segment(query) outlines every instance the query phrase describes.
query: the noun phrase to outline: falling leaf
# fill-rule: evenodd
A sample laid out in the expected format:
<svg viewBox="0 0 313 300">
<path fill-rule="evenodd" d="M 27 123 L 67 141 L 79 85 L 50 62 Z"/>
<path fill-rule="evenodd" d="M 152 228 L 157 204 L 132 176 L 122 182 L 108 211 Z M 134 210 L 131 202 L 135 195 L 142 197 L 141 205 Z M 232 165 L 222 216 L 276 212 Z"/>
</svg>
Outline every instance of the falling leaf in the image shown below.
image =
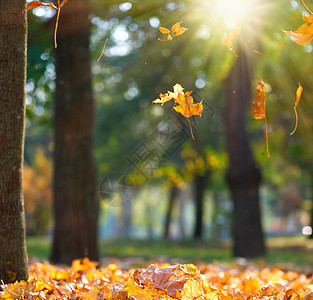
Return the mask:
<svg viewBox="0 0 313 300">
<path fill-rule="evenodd" d="M 57 38 L 56 40 L 58 26 L 60 13 L 61 9 L 68 1 L 69 0 L 64 0 L 61 2 L 58 0 L 58 6 L 53 5 L 55 4 L 49 3 L 45 3 L 38 1 L 33 1 L 28 5 L 26 9 L 23 10 L 23 12 L 27 10 L 36 8 L 40 6 L 45 6 L 53 8 L 57 10 L 56 23 L 55 22 L 54 39 L 54 44 L 56 49 L 57 47 Z"/>
<path fill-rule="evenodd" d="M 309 16 L 303 15 L 303 18 L 306 23 L 299 27 L 295 32 L 291 31 L 287 31 L 283 30 L 284 33 L 291 38 L 292 41 L 299 45 L 304 45 L 310 42 L 313 38 L 313 14 L 312 14 Z"/>
<path fill-rule="evenodd" d="M 298 116 L 297 111 L 296 109 L 298 104 L 300 100 L 303 89 L 303 88 L 300 83 L 298 83 L 299 85 L 296 92 L 296 99 L 294 109 L 295 114 L 296 118 L 295 128 L 294 129 L 290 134 L 291 135 L 293 135 L 295 132 L 297 128 L 298 124 Z"/>
<path fill-rule="evenodd" d="M 194 139 L 194 137 L 189 119 L 190 117 L 195 116 L 202 117 L 203 107 L 202 101 L 199 103 L 194 104 L 193 101 L 193 97 L 191 97 L 191 95 L 192 91 L 187 91 L 185 94 L 183 91 L 184 89 L 178 84 L 177 84 L 172 88 L 174 88 L 174 92 L 172 92 L 168 91 L 168 92 L 164 94 L 160 94 L 160 98 L 157 99 L 152 102 L 155 103 L 159 103 L 163 105 L 167 102 L 173 99 L 174 99 L 174 105 L 173 107 L 175 111 L 181 114 L 185 117 L 186 117 L 189 124 L 192 138 Z"/>
<path fill-rule="evenodd" d="M 164 27 L 159 27 L 160 32 L 164 34 L 169 34 L 172 32 L 170 30 Z"/>
<path fill-rule="evenodd" d="M 265 121 L 266 142 L 267 154 L 268 158 L 270 156 L 269 152 L 268 141 L 267 122 L 265 108 L 265 96 L 266 88 L 264 83 L 261 77 L 259 82 L 256 86 L 256 101 L 252 102 L 253 110 L 252 114 L 254 119 L 264 119 Z"/>
<path fill-rule="evenodd" d="M 163 40 L 158 38 L 158 40 L 163 41 L 172 41 L 173 38 L 181 35 L 188 29 L 180 26 L 180 24 L 184 21 L 180 21 L 180 22 L 175 23 L 170 30 L 168 28 L 164 27 L 159 27 L 159 31 L 163 34 L 166 34 L 167 36 L 167 40 Z"/>
<path fill-rule="evenodd" d="M 108 40 L 108 37 L 105 42 L 101 53 L 98 59 L 97 60 L 98 63 L 99 61 L 100 60 L 104 53 L 105 48 Z"/>
<path fill-rule="evenodd" d="M 194 104 L 193 101 L 193 97 L 191 97 L 191 95 L 192 91 L 189 91 L 184 94 L 179 94 L 177 95 L 179 96 L 174 99 L 177 105 L 173 107 L 175 111 L 181 114 L 187 118 L 189 118 L 193 116 L 196 116 L 201 117 L 203 110 L 203 106 L 202 102 L 203 100 L 199 103 Z"/>
<path fill-rule="evenodd" d="M 38 1 L 34 1 L 30 3 L 29 3 L 27 7 L 25 8 L 23 12 L 27 10 L 33 9 L 38 7 L 43 6 L 50 7 L 56 10 L 58 10 L 58 6 L 57 8 L 54 4 L 50 3 L 45 3 Z"/>
<path fill-rule="evenodd" d="M 225 32 L 222 40 L 224 44 L 230 48 L 230 50 L 232 50 L 236 58 L 240 57 L 236 54 L 236 53 L 233 46 L 232 40 L 237 38 L 239 34 L 240 30 L 240 27 L 234 30 L 227 36 Z"/>
</svg>

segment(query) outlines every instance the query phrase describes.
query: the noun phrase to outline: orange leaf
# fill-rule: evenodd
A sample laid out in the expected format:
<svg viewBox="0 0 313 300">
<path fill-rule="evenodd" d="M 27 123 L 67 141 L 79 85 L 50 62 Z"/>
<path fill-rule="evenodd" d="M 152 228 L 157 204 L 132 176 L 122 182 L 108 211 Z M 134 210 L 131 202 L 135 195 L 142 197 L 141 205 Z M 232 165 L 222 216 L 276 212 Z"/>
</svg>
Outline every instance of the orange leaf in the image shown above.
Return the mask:
<svg viewBox="0 0 313 300">
<path fill-rule="evenodd" d="M 172 32 L 175 33 L 180 29 L 180 24 L 184 21 L 182 21 L 175 23 L 172 27 Z"/>
<path fill-rule="evenodd" d="M 189 95 L 193 92 L 190 91 L 185 94 L 179 94 L 177 98 L 173 99 L 177 105 L 177 106 L 174 107 L 175 111 L 181 114 L 187 118 L 189 118 L 193 116 L 197 116 L 201 117 L 203 110 L 202 100 L 200 103 L 193 104 L 193 98 Z"/>
<path fill-rule="evenodd" d="M 54 4 L 50 3 L 45 3 L 38 1 L 34 1 L 30 3 L 24 11 L 36 8 L 42 6 L 50 7 L 55 9 L 58 10 L 58 9 Z"/>
<path fill-rule="evenodd" d="M 256 101 L 252 103 L 253 108 L 253 112 L 252 112 L 254 120 L 255 119 L 264 119 L 265 121 L 266 143 L 267 153 L 268 158 L 270 156 L 269 152 L 268 141 L 267 122 L 265 108 L 265 96 L 266 88 L 264 83 L 262 79 L 260 77 L 260 81 L 256 86 Z"/>
<path fill-rule="evenodd" d="M 175 37 L 182 35 L 186 30 L 189 30 L 187 29 L 182 27 L 178 30 L 177 30 L 174 36 Z"/>
<path fill-rule="evenodd" d="M 181 21 L 174 24 L 171 29 L 173 31 L 171 31 L 165 27 L 159 27 L 159 31 L 164 34 L 167 34 L 167 39 L 168 41 L 172 41 L 173 38 L 181 35 L 187 30 L 189 29 L 181 27 L 180 28 L 180 24 L 183 22 Z M 158 38 L 158 40 L 163 41 L 165 40 L 163 40 Z"/>
<path fill-rule="evenodd" d="M 174 87 L 174 92 L 169 92 L 165 94 L 161 94 L 159 99 L 154 100 L 153 103 L 161 103 L 162 105 L 168 101 L 174 99 L 176 106 L 173 107 L 175 111 L 181 114 L 187 118 L 190 127 L 192 138 L 194 139 L 190 122 L 188 118 L 195 116 L 202 117 L 203 107 L 202 101 L 199 103 L 194 104 L 193 102 L 193 98 L 191 96 L 192 91 L 189 91 L 185 93 L 184 94 L 183 89 L 180 84 L 176 84 Z"/>
<path fill-rule="evenodd" d="M 253 112 L 252 112 L 254 120 L 255 119 L 263 119 L 266 117 L 265 114 L 265 96 L 266 88 L 264 83 L 260 77 L 260 81 L 256 86 L 256 101 L 252 103 L 253 107 Z"/>
<path fill-rule="evenodd" d="M 285 297 L 286 300 L 300 300 L 300 298 L 301 298 L 299 294 L 296 290 L 292 289 L 288 289 L 286 292 Z"/>
<path fill-rule="evenodd" d="M 168 29 L 164 27 L 159 27 L 159 31 L 164 34 L 168 34 L 172 32 Z"/>
<path fill-rule="evenodd" d="M 204 295 L 204 291 L 202 287 L 196 280 L 190 279 L 185 283 L 181 293 L 182 293 L 182 300 L 190 300 L 197 299 L 201 300 L 206 299 L 202 296 Z"/>
<path fill-rule="evenodd" d="M 228 36 L 224 33 L 223 39 L 222 40 L 224 44 L 230 48 L 230 50 L 232 50 L 236 58 L 240 57 L 236 54 L 236 53 L 234 49 L 233 44 L 231 40 L 237 38 L 239 34 L 240 30 L 240 27 L 236 29 L 231 32 Z"/>
<path fill-rule="evenodd" d="M 295 114 L 296 118 L 296 122 L 294 130 L 289 134 L 292 135 L 295 133 L 295 132 L 297 128 L 298 124 L 298 115 L 296 109 L 297 106 L 300 100 L 303 89 L 303 87 L 299 84 L 301 83 L 298 83 L 299 85 L 296 92 L 296 99 L 294 109 Z"/>
<path fill-rule="evenodd" d="M 283 30 L 284 33 L 291 38 L 292 41 L 299 45 L 304 45 L 310 42 L 313 38 L 313 15 L 312 13 L 309 17 L 305 15 L 303 17 L 306 23 L 299 27 L 295 32 L 291 31 L 287 31 Z"/>
<path fill-rule="evenodd" d="M 98 59 L 97 60 L 98 63 L 104 53 L 105 48 L 108 40 L 108 37 L 105 42 L 101 53 Z"/>
<path fill-rule="evenodd" d="M 303 88 L 300 83 L 298 83 L 299 85 L 296 92 L 296 100 L 294 109 L 295 108 L 296 108 L 300 100 L 303 89 Z"/>
<path fill-rule="evenodd" d="M 237 38 L 239 34 L 241 28 L 239 26 L 238 28 L 232 31 L 228 36 L 229 39 L 231 40 Z"/>
</svg>

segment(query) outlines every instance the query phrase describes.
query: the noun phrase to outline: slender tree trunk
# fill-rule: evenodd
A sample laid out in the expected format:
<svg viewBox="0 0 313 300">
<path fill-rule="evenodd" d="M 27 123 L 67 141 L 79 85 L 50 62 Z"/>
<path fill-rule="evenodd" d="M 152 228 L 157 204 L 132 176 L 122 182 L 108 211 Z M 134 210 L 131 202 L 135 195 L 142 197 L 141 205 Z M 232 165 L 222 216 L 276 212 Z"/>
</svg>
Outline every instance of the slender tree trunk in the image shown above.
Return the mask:
<svg viewBox="0 0 313 300">
<path fill-rule="evenodd" d="M 233 234 L 233 252 L 234 256 L 249 257 L 256 257 L 265 255 L 265 247 L 261 221 L 259 199 L 259 187 L 261 179 L 261 173 L 253 157 L 249 143 L 246 125 L 248 108 L 251 106 L 251 88 L 253 76 L 254 62 L 250 54 L 253 55 L 253 46 L 249 47 L 243 44 L 243 37 L 239 43 L 239 56 L 226 81 L 226 109 L 225 113 L 226 131 L 227 149 L 229 156 L 229 167 L 227 173 L 227 180 L 234 206 L 233 209 L 233 222 L 232 226 Z M 239 33 L 244 37 L 244 32 Z"/>
<path fill-rule="evenodd" d="M 170 231 L 170 224 L 172 217 L 173 208 L 177 198 L 179 190 L 176 186 L 172 186 L 170 190 L 168 201 L 168 207 L 166 215 L 164 230 L 164 237 L 165 239 L 169 239 Z"/>
<path fill-rule="evenodd" d="M 184 196 L 182 192 L 179 192 L 178 200 L 179 204 L 179 216 L 178 220 L 179 224 L 180 234 L 181 239 L 186 239 L 185 224 L 185 200 Z"/>
<path fill-rule="evenodd" d="M 93 154 L 94 124 L 94 102 L 91 83 L 91 67 L 89 49 L 90 30 L 89 13 L 89 0 L 76 0 L 70 1 L 62 8 L 59 25 L 58 36 L 58 47 L 55 51 L 56 67 L 55 123 L 54 186 L 54 209 L 55 223 L 51 261 L 55 263 L 71 263 L 72 259 L 82 258 L 86 256 L 93 260 L 98 260 L 97 241 L 97 228 L 98 206 L 96 198 L 96 189 L 95 168 Z"/>
<path fill-rule="evenodd" d="M 204 175 L 200 176 L 196 176 L 194 180 L 194 196 L 196 207 L 196 212 L 195 216 L 196 216 L 194 232 L 194 238 L 198 239 L 202 239 L 203 229 L 203 216 L 204 208 L 203 210 L 204 199 L 204 195 L 207 184 L 209 178 L 209 174 L 207 171 Z"/>
<path fill-rule="evenodd" d="M 5 283 L 13 282 L 16 280 L 24 280 L 28 277 L 25 229 L 24 203 L 22 193 L 23 155 L 24 151 L 25 111 L 26 55 L 26 45 L 27 29 L 26 14 L 21 13 L 25 7 L 25 0 L 11 0 L 9 1 L 0 1 L 0 279 Z"/>
</svg>

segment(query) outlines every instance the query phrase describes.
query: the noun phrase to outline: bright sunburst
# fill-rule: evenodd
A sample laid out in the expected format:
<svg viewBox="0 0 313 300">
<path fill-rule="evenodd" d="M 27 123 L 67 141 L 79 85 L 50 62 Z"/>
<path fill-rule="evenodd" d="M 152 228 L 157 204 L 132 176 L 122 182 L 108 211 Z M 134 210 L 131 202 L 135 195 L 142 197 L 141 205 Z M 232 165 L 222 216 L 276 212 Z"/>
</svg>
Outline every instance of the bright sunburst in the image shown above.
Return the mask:
<svg viewBox="0 0 313 300">
<path fill-rule="evenodd" d="M 247 17 L 248 11 L 248 4 L 249 0 L 217 0 L 214 9 L 215 14 L 221 18 L 222 18 L 223 22 L 229 29 L 233 29 L 236 27 L 240 26 Z"/>
</svg>

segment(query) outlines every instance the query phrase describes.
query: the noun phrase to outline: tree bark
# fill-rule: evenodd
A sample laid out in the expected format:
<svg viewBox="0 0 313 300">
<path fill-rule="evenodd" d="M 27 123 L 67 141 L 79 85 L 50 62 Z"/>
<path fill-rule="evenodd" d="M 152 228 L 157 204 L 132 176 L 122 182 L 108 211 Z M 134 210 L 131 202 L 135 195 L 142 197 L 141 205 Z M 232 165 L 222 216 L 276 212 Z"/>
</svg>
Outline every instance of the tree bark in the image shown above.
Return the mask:
<svg viewBox="0 0 313 300">
<path fill-rule="evenodd" d="M 194 196 L 196 207 L 195 219 L 194 238 L 198 239 L 202 239 L 203 229 L 203 211 L 204 195 L 207 184 L 209 177 L 209 173 L 207 172 L 203 175 L 197 175 L 194 180 Z"/>
<path fill-rule="evenodd" d="M 25 280 L 28 276 L 26 243 L 25 232 L 25 226 L 24 205 L 22 191 L 23 157 L 24 149 L 25 119 L 25 94 L 26 72 L 26 46 L 27 28 L 26 13 L 22 13 L 26 4 L 25 0 L 12 0 L 8 1 L 0 1 L 0 279 L 5 283 L 13 282 L 16 280 Z"/>
<path fill-rule="evenodd" d="M 233 202 L 233 221 L 232 225 L 233 241 L 233 252 L 234 256 L 247 257 L 256 257 L 265 255 L 265 247 L 261 221 L 259 199 L 259 187 L 261 179 L 261 173 L 253 157 L 249 143 L 246 125 L 247 112 L 251 104 L 251 86 L 253 77 L 254 61 L 252 56 L 253 50 L 253 41 L 248 47 L 244 42 L 244 33 L 241 31 L 242 38 L 239 42 L 239 56 L 226 81 L 226 106 L 225 111 L 226 133 L 227 149 L 229 156 L 229 165 L 226 177 Z"/>
<path fill-rule="evenodd" d="M 174 204 L 175 203 L 178 196 L 179 189 L 175 186 L 172 186 L 170 190 L 168 201 L 168 207 L 166 215 L 164 230 L 164 239 L 169 239 L 170 233 L 170 224 L 172 217 L 172 215 Z"/>
<path fill-rule="evenodd" d="M 93 154 L 94 132 L 94 102 L 91 81 L 91 67 L 89 49 L 90 30 L 89 13 L 89 1 L 85 0 L 70 1 L 62 8 L 57 36 L 58 46 L 55 51 L 56 75 L 55 115 L 54 120 L 55 127 L 54 180 L 54 213 L 55 223 L 52 252 L 50 258 L 51 262 L 69 264 L 75 259 L 87 256 L 93 260 L 98 260 L 97 231 L 98 203 L 96 197 L 96 184 L 95 167 Z"/>
</svg>

